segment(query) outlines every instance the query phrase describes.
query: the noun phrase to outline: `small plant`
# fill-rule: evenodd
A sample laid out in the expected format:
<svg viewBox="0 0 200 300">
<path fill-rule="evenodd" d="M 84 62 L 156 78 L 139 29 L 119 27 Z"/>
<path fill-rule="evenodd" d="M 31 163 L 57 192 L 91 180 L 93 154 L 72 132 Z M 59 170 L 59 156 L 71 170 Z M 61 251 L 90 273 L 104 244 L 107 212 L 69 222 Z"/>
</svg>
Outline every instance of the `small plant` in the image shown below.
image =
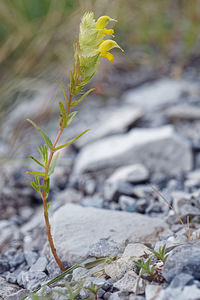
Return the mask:
<svg viewBox="0 0 200 300">
<path fill-rule="evenodd" d="M 165 254 L 166 245 L 162 246 L 164 247 L 159 247 L 159 248 L 158 252 L 153 250 L 151 250 L 157 258 L 163 262 L 164 265 L 166 261 L 166 260 L 168 256 L 168 255 Z"/>
<path fill-rule="evenodd" d="M 92 282 L 90 286 L 91 287 L 89 287 L 86 289 L 94 295 L 94 300 L 97 300 L 98 298 L 97 294 L 100 288 L 100 287 L 97 286 Z"/>
<path fill-rule="evenodd" d="M 81 289 L 82 289 L 83 285 L 83 283 L 80 283 L 78 287 L 77 287 L 75 291 L 73 291 L 73 290 L 69 284 L 68 282 L 66 285 L 69 295 L 69 300 L 75 300 L 79 294 Z"/>
<path fill-rule="evenodd" d="M 65 267 L 59 258 L 56 251 L 51 233 L 51 230 L 48 211 L 50 203 L 48 201 L 50 182 L 50 177 L 54 171 L 58 157 L 58 151 L 73 143 L 89 130 L 87 129 L 72 139 L 58 146 L 58 143 L 63 132 L 71 123 L 78 112 L 76 111 L 70 112 L 70 110 L 79 104 L 93 89 L 86 91 L 78 100 L 74 100 L 73 97 L 82 94 L 84 86 L 89 83 L 91 79 L 97 71 L 100 63 L 100 57 L 104 57 L 111 61 L 114 61 L 114 56 L 108 51 L 116 47 L 121 49 L 115 41 L 111 39 L 104 40 L 106 35 L 112 35 L 115 31 L 112 29 L 105 29 L 108 22 L 114 20 L 107 16 L 101 16 L 96 22 L 94 19 L 94 14 L 91 12 L 85 13 L 81 21 L 79 37 L 76 42 L 75 46 L 74 63 L 73 72 L 70 72 L 70 81 L 67 89 L 59 82 L 64 96 L 64 103 L 61 101 L 58 102 L 60 113 L 58 133 L 53 143 L 45 132 L 32 121 L 28 119 L 28 120 L 42 136 L 45 142 L 44 146 L 38 146 L 38 150 L 40 154 L 41 158 L 40 160 L 32 156 L 29 157 L 42 168 L 42 171 L 28 171 L 27 173 L 35 176 L 34 181 L 28 181 L 31 186 L 39 193 L 43 201 L 44 216 L 49 244 L 53 255 L 58 265 L 62 271 L 65 270 Z"/>
<path fill-rule="evenodd" d="M 150 265 L 151 263 L 152 258 L 151 257 L 145 262 L 144 258 L 143 258 L 139 261 L 134 261 L 135 265 L 140 268 L 140 274 L 141 276 L 145 274 L 149 274 L 150 276 L 154 276 L 156 271 L 156 268 L 155 267 Z"/>
</svg>

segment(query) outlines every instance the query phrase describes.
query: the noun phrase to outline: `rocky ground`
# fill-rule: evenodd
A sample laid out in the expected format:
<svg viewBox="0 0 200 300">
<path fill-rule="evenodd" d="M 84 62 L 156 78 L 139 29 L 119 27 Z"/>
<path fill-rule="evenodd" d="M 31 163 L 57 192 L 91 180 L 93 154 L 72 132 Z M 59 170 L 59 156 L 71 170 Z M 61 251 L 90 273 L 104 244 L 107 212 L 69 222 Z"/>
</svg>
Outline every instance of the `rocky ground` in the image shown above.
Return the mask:
<svg viewBox="0 0 200 300">
<path fill-rule="evenodd" d="M 15 104 L 2 125 L 2 138 L 0 144 L 0 156 L 4 163 L 1 167 L 0 200 L 0 299 L 11 300 L 21 299 L 45 283 L 45 287 L 37 291 L 38 299 L 49 299 L 62 300 L 66 299 L 153 300 L 175 299 L 180 300 L 196 300 L 200 299 L 200 144 L 200 93 L 199 80 L 187 74 L 181 79 L 162 78 L 140 85 L 136 88 L 123 92 L 119 98 L 102 99 L 93 95 L 81 105 L 78 117 L 65 134 L 64 139 L 71 137 L 88 128 L 93 129 L 84 136 L 72 147 L 62 153 L 51 184 L 50 209 L 53 236 L 59 257 L 69 267 L 83 260 L 72 268 L 71 272 L 53 282 L 48 281 L 61 273 L 53 259 L 48 246 L 42 213 L 41 200 L 26 182 L 27 178 L 25 171 L 35 165 L 27 160 L 27 155 L 32 155 L 40 141 L 38 135 L 23 121 L 27 117 L 37 122 L 43 119 L 42 127 L 55 136 L 57 106 L 54 102 L 54 88 L 44 88 L 30 97 L 25 94 Z M 162 196 L 168 200 L 185 224 L 185 229 Z M 190 229 L 185 232 L 188 216 Z M 144 264 L 144 269 L 137 265 L 137 261 Z M 7 160 L 2 156 L 7 152 Z"/>
</svg>

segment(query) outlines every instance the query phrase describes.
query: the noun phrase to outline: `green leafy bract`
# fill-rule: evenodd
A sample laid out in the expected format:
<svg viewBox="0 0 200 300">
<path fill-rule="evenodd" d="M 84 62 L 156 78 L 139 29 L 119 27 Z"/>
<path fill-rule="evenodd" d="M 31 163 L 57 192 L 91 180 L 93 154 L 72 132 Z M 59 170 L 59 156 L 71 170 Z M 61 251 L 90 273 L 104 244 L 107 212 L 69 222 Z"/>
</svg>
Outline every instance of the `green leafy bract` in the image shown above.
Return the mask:
<svg viewBox="0 0 200 300">
<path fill-rule="evenodd" d="M 50 149 L 53 145 L 50 139 L 46 133 L 32 121 L 33 120 L 27 119 L 28 122 L 34 126 L 36 130 L 38 130 L 43 137 L 46 143 L 49 147 Z"/>
</svg>

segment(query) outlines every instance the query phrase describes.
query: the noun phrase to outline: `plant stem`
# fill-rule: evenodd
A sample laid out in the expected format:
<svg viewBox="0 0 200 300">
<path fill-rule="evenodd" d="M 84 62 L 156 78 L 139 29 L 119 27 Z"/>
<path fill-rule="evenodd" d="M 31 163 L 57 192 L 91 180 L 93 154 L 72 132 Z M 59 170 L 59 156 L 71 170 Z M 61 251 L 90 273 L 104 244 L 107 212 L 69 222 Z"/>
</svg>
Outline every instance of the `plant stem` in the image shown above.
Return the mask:
<svg viewBox="0 0 200 300">
<path fill-rule="evenodd" d="M 44 211 L 44 216 L 46 228 L 46 230 L 51 251 L 59 267 L 62 271 L 66 270 L 66 268 L 61 261 L 58 256 L 54 244 L 51 232 L 51 226 L 50 226 L 48 210 L 47 205 L 47 200 L 48 196 L 45 191 L 45 189 L 43 189 L 42 194 L 43 205 Z M 47 164 L 45 169 L 45 173 L 48 174 L 49 169 L 54 153 L 54 152 L 51 148 Z M 66 115 L 67 121 L 69 115 L 72 98 L 72 87 L 70 83 L 70 89 L 69 102 L 68 102 Z M 59 131 L 57 135 L 53 145 L 52 148 L 55 148 L 64 129 L 65 128 L 60 127 Z M 46 185 L 47 181 L 47 180 L 44 176 L 43 180 L 44 186 Z"/>
</svg>

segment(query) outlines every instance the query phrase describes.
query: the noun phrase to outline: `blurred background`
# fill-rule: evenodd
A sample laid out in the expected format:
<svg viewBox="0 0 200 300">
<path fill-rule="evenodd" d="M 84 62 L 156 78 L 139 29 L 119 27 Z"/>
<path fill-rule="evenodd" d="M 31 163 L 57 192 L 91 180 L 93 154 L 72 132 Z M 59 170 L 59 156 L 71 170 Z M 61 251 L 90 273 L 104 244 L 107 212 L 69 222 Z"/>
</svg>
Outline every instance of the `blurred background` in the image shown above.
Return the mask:
<svg viewBox="0 0 200 300">
<path fill-rule="evenodd" d="M 94 11 L 96 20 L 100 15 L 108 15 L 119 21 L 115 25 L 115 39 L 126 52 L 114 51 L 115 61 L 111 63 L 104 59 L 96 76 L 90 85 L 96 89 L 82 109 L 80 115 L 74 125 L 66 134 L 66 138 L 80 132 L 95 123 L 99 116 L 105 114 L 104 110 L 100 115 L 99 111 L 109 103 L 119 104 L 121 95 L 127 90 L 166 76 L 176 79 L 181 77 L 186 73 L 189 77 L 197 79 L 199 75 L 200 57 L 200 1 L 194 0 L 106 0 L 0 0 L 0 165 L 2 178 L 10 178 L 10 173 L 15 175 L 15 181 L 28 167 L 29 161 L 26 156 L 37 153 L 37 145 L 42 141 L 38 135 L 25 120 L 29 118 L 33 120 L 48 132 L 53 140 L 57 130 L 58 108 L 57 103 L 61 95 L 59 87 L 56 83 L 58 79 L 66 86 L 68 82 L 68 74 L 72 67 L 73 57 L 73 43 L 78 33 L 81 16 L 87 11 Z M 72 165 L 77 149 L 66 158 L 65 165 Z M 24 170 L 14 174 L 13 167 L 16 163 L 19 167 L 26 165 Z M 8 172 L 8 165 L 12 170 Z"/>
</svg>

